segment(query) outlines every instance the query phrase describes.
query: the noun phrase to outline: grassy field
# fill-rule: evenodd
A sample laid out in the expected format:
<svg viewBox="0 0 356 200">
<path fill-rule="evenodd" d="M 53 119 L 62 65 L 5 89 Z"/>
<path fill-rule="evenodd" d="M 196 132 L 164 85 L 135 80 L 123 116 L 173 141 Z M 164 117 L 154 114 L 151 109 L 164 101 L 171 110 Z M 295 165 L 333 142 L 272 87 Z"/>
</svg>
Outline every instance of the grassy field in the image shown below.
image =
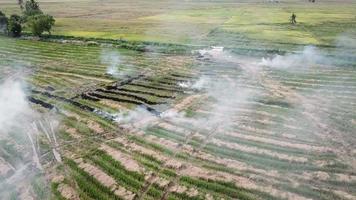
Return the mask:
<svg viewBox="0 0 356 200">
<path fill-rule="evenodd" d="M 280 1 L 280 3 L 273 3 L 266 1 L 215 1 L 210 2 L 190 1 L 186 2 L 162 1 L 122 1 L 82 0 L 68 1 L 40 0 L 41 8 L 56 17 L 56 26 L 53 34 L 77 36 L 146 41 L 153 41 L 190 44 L 194 43 L 199 44 L 205 43 L 226 46 L 245 45 L 247 40 L 251 46 L 263 43 L 273 44 L 284 43 L 289 44 L 334 45 L 337 37 L 343 33 L 355 36 L 356 16 L 356 3 L 352 1 L 323 1 L 312 4 L 305 1 Z M 0 3 L 0 7 L 5 9 L 7 13 L 20 12 L 14 1 L 5 0 Z M 297 14 L 298 26 L 290 26 L 289 19 L 293 12 Z"/>
<path fill-rule="evenodd" d="M 82 42 L 18 39 L 0 36 L 0 86 L 6 77 L 17 76 L 12 71 L 20 70 L 25 78 L 25 95 L 32 108 L 42 114 L 54 114 L 59 122 L 56 132 L 58 143 L 54 147 L 43 135 L 37 139 L 40 158 L 44 168 L 43 173 L 29 178 L 31 187 L 5 185 L 12 199 L 22 199 L 23 194 L 38 199 L 83 199 L 87 200 L 136 199 L 188 200 L 213 199 L 309 199 L 356 199 L 355 149 L 356 109 L 356 78 L 354 46 L 356 4 L 352 1 L 324 1 L 313 4 L 302 1 L 283 1 L 279 3 L 268 3 L 264 1 L 186 1 L 182 2 L 170 1 L 40 0 L 42 9 L 55 16 L 57 21 L 54 33 L 58 35 L 164 42 L 204 46 L 213 45 L 226 46 L 224 51 L 204 49 L 209 55 L 148 52 L 118 48 L 109 43 L 90 45 Z M 0 184 L 23 166 L 16 165 L 28 155 L 21 147 L 20 138 L 15 129 L 7 139 L 0 134 Z M 319 48 L 268 59 L 271 55 L 265 49 L 273 51 L 301 49 L 303 45 L 314 45 Z M 0 9 L 10 13 L 19 11 L 13 0 L 2 0 Z M 292 11 L 298 15 L 296 27 L 288 23 Z M 51 150 L 56 149 L 62 157 L 62 162 L 57 161 Z M 340 36 L 347 37 L 348 44 L 338 45 Z M 7 165 L 13 166 L 13 170 L 5 171 Z"/>
</svg>

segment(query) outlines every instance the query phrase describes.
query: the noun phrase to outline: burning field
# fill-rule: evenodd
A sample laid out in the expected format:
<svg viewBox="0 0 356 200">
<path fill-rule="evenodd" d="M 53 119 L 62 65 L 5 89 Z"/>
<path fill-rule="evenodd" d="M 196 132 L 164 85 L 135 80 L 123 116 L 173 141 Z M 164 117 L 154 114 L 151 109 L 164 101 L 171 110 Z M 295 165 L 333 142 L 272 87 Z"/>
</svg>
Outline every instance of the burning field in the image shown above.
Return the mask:
<svg viewBox="0 0 356 200">
<path fill-rule="evenodd" d="M 244 200 L 265 199 L 281 199 L 300 200 L 315 199 L 352 200 L 356 198 L 356 40 L 353 34 L 332 32 L 332 41 L 329 31 L 337 26 L 329 21 L 318 25 L 322 33 L 307 31 L 307 23 L 302 21 L 304 29 L 303 34 L 294 31 L 291 43 L 284 42 L 284 37 L 291 37 L 291 32 L 285 32 L 275 27 L 272 33 L 267 31 L 256 34 L 265 22 L 255 26 L 247 23 L 252 16 L 261 18 L 242 0 L 241 9 L 244 13 L 225 19 L 224 8 L 216 7 L 216 3 L 206 3 L 206 11 L 195 11 L 196 2 L 177 8 L 169 4 L 161 7 L 178 11 L 163 15 L 159 8 L 152 9 L 154 16 L 148 17 L 153 13 L 132 11 L 141 18 L 129 17 L 123 26 L 138 26 L 132 29 L 118 31 L 135 31 L 150 38 L 159 37 L 158 41 L 192 42 L 190 45 L 100 39 L 96 38 L 50 37 L 38 40 L 25 36 L 19 39 L 0 36 L 0 199 L 43 200 L 47 199 L 70 200 L 128 200 L 159 199 L 163 200 L 238 199 Z M 56 31 L 68 33 L 64 24 L 73 23 L 67 15 L 58 11 L 47 1 L 43 6 L 61 17 Z M 289 12 L 284 9 L 288 3 L 275 8 L 276 0 L 263 4 L 253 0 L 258 9 L 283 10 L 282 16 Z M 190 20 L 200 25 L 189 24 L 188 28 L 166 25 L 173 19 L 184 21 L 188 11 Z M 198 21 L 213 9 L 211 23 L 214 27 L 224 21 L 220 28 L 203 32 L 212 26 Z M 149 20 L 155 25 L 150 32 L 139 28 L 139 22 Z M 182 32 L 197 35 L 187 40 L 173 33 L 177 27 Z M 352 6 L 343 17 L 350 19 L 347 23 L 356 25 Z M 74 5 L 67 12 L 80 8 L 84 1 L 67 1 Z M 271 35 L 277 35 L 278 30 L 284 33 L 282 38 L 272 37 L 270 41 L 259 42 Z M 314 13 L 301 18 L 306 21 L 314 18 Z M 101 2 L 105 9 L 109 9 L 110 2 Z M 153 36 L 157 29 L 161 29 L 160 36 Z M 107 13 L 95 13 L 105 19 Z M 228 11 L 232 15 L 241 7 Z M 238 32 L 249 36 L 235 37 Z M 272 19 L 275 15 L 271 13 L 265 16 Z M 207 35 L 204 41 L 196 39 Z M 87 20 L 86 10 L 82 16 Z M 84 20 L 78 15 L 75 20 Z"/>
<path fill-rule="evenodd" d="M 356 178 L 355 169 L 355 111 L 356 73 L 354 67 L 343 65 L 334 65 L 339 60 L 327 58 L 322 50 L 308 46 L 299 52 L 265 58 L 250 57 L 234 54 L 222 47 L 212 47 L 194 51 L 189 55 L 146 53 L 108 48 L 30 41 L 1 38 L 1 63 L 2 69 L 0 98 L 1 104 L 1 150 L 0 169 L 2 180 L 0 193 L 7 198 L 66 199 L 354 199 Z"/>
</svg>

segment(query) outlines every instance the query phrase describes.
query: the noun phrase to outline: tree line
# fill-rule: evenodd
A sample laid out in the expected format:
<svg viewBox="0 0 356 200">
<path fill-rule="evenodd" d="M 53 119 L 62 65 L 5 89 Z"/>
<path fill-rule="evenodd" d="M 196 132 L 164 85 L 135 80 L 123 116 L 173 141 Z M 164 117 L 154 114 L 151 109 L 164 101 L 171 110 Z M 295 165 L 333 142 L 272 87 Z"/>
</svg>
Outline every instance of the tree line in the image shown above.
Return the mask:
<svg viewBox="0 0 356 200">
<path fill-rule="evenodd" d="M 22 12 L 22 15 L 13 14 L 8 18 L 0 9 L 0 31 L 12 37 L 21 37 L 24 27 L 28 30 L 35 36 L 41 37 L 44 32 L 51 34 L 51 30 L 55 23 L 55 20 L 53 16 L 44 13 L 40 8 L 39 3 L 34 0 L 28 0 L 24 2 L 22 0 L 18 0 L 18 3 Z"/>
</svg>

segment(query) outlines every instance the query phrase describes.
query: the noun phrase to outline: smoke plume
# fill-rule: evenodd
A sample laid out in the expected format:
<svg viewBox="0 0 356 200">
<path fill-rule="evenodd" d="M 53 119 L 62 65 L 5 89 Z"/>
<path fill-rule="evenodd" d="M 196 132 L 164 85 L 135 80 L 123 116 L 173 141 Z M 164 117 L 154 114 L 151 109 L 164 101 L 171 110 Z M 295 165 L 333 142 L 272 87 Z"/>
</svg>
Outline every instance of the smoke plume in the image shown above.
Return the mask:
<svg viewBox="0 0 356 200">
<path fill-rule="evenodd" d="M 47 151 L 52 152 L 51 156 L 60 163 L 61 161 L 60 155 L 55 148 L 58 144 L 55 132 L 56 128 L 58 124 L 58 120 L 50 117 L 46 114 L 39 113 L 32 109 L 27 99 L 26 89 L 26 85 L 22 78 L 15 75 L 0 80 L 0 193 L 1 199 L 22 199 L 26 198 L 41 199 L 49 199 L 50 189 L 43 175 L 44 169 L 41 157 L 41 152 Z M 40 143 L 46 142 L 52 149 L 42 147 Z"/>
<path fill-rule="evenodd" d="M 104 49 L 106 50 L 102 50 L 101 55 L 101 63 L 106 65 L 107 67 L 106 74 L 114 77 L 115 78 L 119 78 L 125 75 L 125 73 L 121 68 L 120 70 L 121 59 L 120 54 L 116 51 L 110 50 Z"/>
<path fill-rule="evenodd" d="M 268 66 L 274 68 L 293 68 L 298 67 L 302 68 L 317 64 L 325 64 L 327 60 L 317 48 L 313 46 L 306 46 L 302 52 L 293 53 L 289 53 L 285 55 L 276 55 L 272 58 L 262 58 L 262 60 L 259 64 L 259 65 L 264 66 Z"/>
</svg>

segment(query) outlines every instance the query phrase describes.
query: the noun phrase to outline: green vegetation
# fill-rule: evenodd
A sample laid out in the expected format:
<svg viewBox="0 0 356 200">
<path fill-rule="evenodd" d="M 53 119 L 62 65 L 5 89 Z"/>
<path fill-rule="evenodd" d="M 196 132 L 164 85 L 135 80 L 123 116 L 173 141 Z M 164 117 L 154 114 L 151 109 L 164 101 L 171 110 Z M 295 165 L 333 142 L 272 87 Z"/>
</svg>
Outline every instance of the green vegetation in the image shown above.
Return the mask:
<svg viewBox="0 0 356 200">
<path fill-rule="evenodd" d="M 356 4 L 332 1 L 310 4 L 294 0 L 275 3 L 256 1 L 185 1 L 176 6 L 161 0 L 113 1 L 34 1 L 18 2 L 6 0 L 0 2 L 0 28 L 13 37 L 26 36 L 21 39 L 0 36 L 0 68 L 17 67 L 30 72 L 25 80 L 28 85 L 26 95 L 31 105 L 40 112 L 56 114 L 60 120 L 57 135 L 59 152 L 92 165 L 115 180 L 117 185 L 145 199 L 161 199 L 167 192 L 167 199 L 193 200 L 207 199 L 208 195 L 216 199 L 282 199 L 288 195 L 297 198 L 338 199 L 356 194 L 353 166 L 349 162 L 349 152 L 340 149 L 345 145 L 352 146 L 354 139 L 352 132 L 355 128 L 354 97 L 356 93 L 354 57 L 350 54 L 339 59 L 337 44 L 340 34 L 354 35 L 356 25 L 355 14 Z M 82 199 L 121 199 L 111 188 L 106 187 L 92 175 L 81 168 L 72 159 L 65 159 L 64 163 L 53 169 L 54 173 L 65 176 L 64 181 L 51 184 L 53 199 L 65 199 L 57 187 L 65 183 Z M 311 67 L 285 68 L 262 67 L 258 64 L 262 57 L 298 50 L 305 45 L 316 45 L 323 53 L 323 57 L 342 60 L 349 55 L 342 66 L 317 65 Z M 199 90 L 182 87 L 181 83 L 195 84 L 200 78 L 209 77 L 211 83 L 235 82 L 237 98 L 205 97 L 211 93 L 207 88 Z M 0 140 L 0 156 L 13 167 L 23 158 L 19 148 L 11 141 L 24 142 L 14 129 L 9 140 Z M 195 51 L 211 46 L 225 46 L 221 60 L 195 55 Z M 51 146 L 40 137 L 39 145 L 45 154 L 40 160 L 48 162 L 47 168 L 57 165 L 51 154 Z M 34 195 L 40 199 L 46 199 L 45 184 L 39 180 L 31 182 Z M 127 156 L 128 164 L 99 148 L 104 143 Z M 163 117 L 160 113 L 171 110 L 174 117 Z M 127 170 L 130 163 L 141 168 L 137 171 Z M 212 132 L 213 122 L 217 118 L 222 119 Z M 182 187 L 172 191 L 173 183 Z M 111 67 L 117 70 L 119 75 L 110 72 Z M 344 138 L 342 142 L 334 142 L 334 138 Z M 244 89 L 248 90 L 248 98 L 244 98 Z M 167 185 L 162 186 L 158 181 L 165 180 Z M 147 180 L 151 175 L 159 180 Z M 225 101 L 232 101 L 226 109 Z M 110 57 L 108 62 L 104 61 L 106 56 Z M 319 115 L 316 119 L 309 114 Z M 36 41 L 33 36 L 42 37 Z M 13 199 L 19 195 L 14 192 Z"/>
<path fill-rule="evenodd" d="M 95 153 L 95 157 L 90 158 L 92 161 L 100 166 L 109 174 L 113 175 L 116 180 L 124 186 L 126 186 L 130 188 L 137 192 L 141 187 L 144 180 L 144 176 L 135 172 L 132 172 L 125 170 L 125 167 L 121 165 L 118 161 L 114 160 L 113 158 L 102 151 L 98 151 Z"/>
<path fill-rule="evenodd" d="M 53 194 L 53 198 L 56 200 L 64 200 L 66 199 L 62 196 L 58 190 L 59 183 L 51 183 L 51 190 Z"/>
<path fill-rule="evenodd" d="M 211 182 L 202 180 L 194 179 L 189 177 L 183 176 L 185 177 L 181 177 L 181 181 L 186 182 L 188 183 L 205 189 L 223 194 L 233 198 L 236 198 L 246 200 L 255 199 L 255 197 L 253 195 L 245 193 L 247 192 L 242 190 L 241 190 L 233 186 L 233 188 L 231 188 L 231 185 L 222 184 L 224 185 L 222 185 L 216 182 Z"/>
<path fill-rule="evenodd" d="M 241 47 L 248 43 L 250 47 L 266 48 L 270 45 L 270 49 L 287 48 L 292 48 L 294 44 L 331 45 L 335 44 L 335 40 L 338 35 L 345 32 L 353 33 L 355 25 L 355 20 L 354 16 L 356 5 L 352 3 L 346 3 L 337 1 L 319 2 L 315 4 L 293 1 L 286 3 L 252 3 L 226 2 L 223 6 L 219 6 L 219 2 L 213 2 L 202 5 L 198 2 L 183 3 L 183 7 L 179 8 L 163 3 L 159 0 L 149 3 L 141 0 L 137 3 L 127 0 L 123 2 L 102 2 L 98 0 L 94 0 L 92 4 L 88 4 L 82 1 L 60 1 L 55 4 L 48 2 L 41 2 L 41 9 L 56 17 L 56 24 L 52 34 L 90 38 L 120 39 L 134 41 L 150 41 L 187 44 L 196 43 L 202 43 L 215 44 L 218 40 L 220 45 L 235 47 Z M 6 13 L 22 12 L 15 1 L 5 0 L 4 5 Z M 298 16 L 298 25 L 294 26 L 289 23 L 289 18 L 293 12 Z M 82 7 L 80 11 L 73 9 L 62 10 L 63 7 L 73 8 Z M 161 5 L 163 9 L 158 9 L 155 5 Z M 87 20 L 86 16 L 91 16 L 91 21 Z M 99 6 L 93 11 L 94 4 Z M 182 25 L 184 29 L 176 29 Z M 130 9 L 130 16 L 126 13 Z"/>
<path fill-rule="evenodd" d="M 36 195 L 37 199 L 41 200 L 45 200 L 48 199 L 49 195 L 47 186 L 45 182 L 45 180 L 41 179 L 43 178 L 39 176 L 34 178 L 32 182 L 32 187 Z"/>
<path fill-rule="evenodd" d="M 55 22 L 54 17 L 47 14 L 43 14 L 42 10 L 41 10 L 38 2 L 34 0 L 26 0 L 25 4 L 22 17 L 16 14 L 12 14 L 9 21 L 4 14 L 0 11 L 0 30 L 4 29 L 8 31 L 4 32 L 13 37 L 21 37 L 22 33 L 23 26 L 28 27 L 32 34 L 35 36 L 42 37 L 43 32 L 47 32 L 51 35 L 51 30 Z M 18 2 L 22 11 L 23 8 L 23 2 Z"/>
<path fill-rule="evenodd" d="M 9 20 L 7 28 L 8 30 L 8 34 L 13 37 L 20 37 L 22 33 L 21 17 L 17 15 L 11 15 Z"/>
<path fill-rule="evenodd" d="M 55 21 L 53 17 L 49 15 L 37 14 L 39 15 L 34 15 L 30 16 L 25 20 L 27 20 L 27 24 L 31 31 L 33 35 L 40 37 L 45 31 L 51 34 L 51 30 L 53 25 L 54 25 Z"/>
<path fill-rule="evenodd" d="M 67 159 L 66 160 L 66 164 L 70 167 L 73 172 L 73 174 L 72 174 L 76 181 L 80 190 L 82 190 L 85 194 L 94 199 L 111 200 L 120 200 L 120 198 L 113 193 L 110 188 L 108 188 L 104 186 L 98 181 L 93 177 L 78 167 L 74 161 Z"/>
<path fill-rule="evenodd" d="M 27 0 L 25 3 L 25 10 L 23 11 L 24 15 L 25 18 L 31 16 L 39 15 L 43 14 L 43 13 L 40 8 L 39 3 L 34 0 Z M 21 2 L 20 4 L 20 8 L 22 6 Z"/>
</svg>

